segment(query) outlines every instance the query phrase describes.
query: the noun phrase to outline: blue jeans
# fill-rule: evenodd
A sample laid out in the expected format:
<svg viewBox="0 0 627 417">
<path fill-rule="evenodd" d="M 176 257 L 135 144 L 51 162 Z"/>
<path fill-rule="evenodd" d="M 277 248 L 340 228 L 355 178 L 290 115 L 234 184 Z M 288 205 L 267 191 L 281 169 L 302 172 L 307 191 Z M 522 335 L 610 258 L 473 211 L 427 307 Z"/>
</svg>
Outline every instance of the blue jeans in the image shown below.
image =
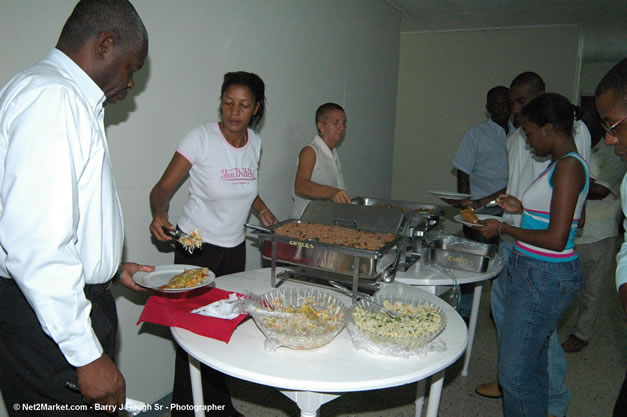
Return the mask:
<svg viewBox="0 0 627 417">
<path fill-rule="evenodd" d="M 550 336 L 548 350 L 548 362 L 549 394 L 548 407 L 549 413 L 555 416 L 564 416 L 568 408 L 571 396 L 569 390 L 564 386 L 566 375 L 566 361 L 565 354 L 561 346 L 556 329 Z M 500 337 L 505 309 L 505 303 L 507 295 L 508 269 L 508 261 L 513 249 L 513 244 L 502 240 L 499 245 L 498 252 L 503 260 L 504 268 L 500 275 L 492 281 L 491 292 L 491 309 L 497 332 L 497 337 L 500 341 Z"/>
<path fill-rule="evenodd" d="M 499 358 L 499 379 L 504 393 L 504 408 L 506 417 L 529 417 L 546 416 L 549 411 L 549 339 L 556 329 L 558 320 L 568 308 L 583 285 L 583 278 L 579 259 L 570 262 L 556 263 L 537 260 L 514 251 L 509 255 L 506 305 L 501 328 Z"/>
</svg>

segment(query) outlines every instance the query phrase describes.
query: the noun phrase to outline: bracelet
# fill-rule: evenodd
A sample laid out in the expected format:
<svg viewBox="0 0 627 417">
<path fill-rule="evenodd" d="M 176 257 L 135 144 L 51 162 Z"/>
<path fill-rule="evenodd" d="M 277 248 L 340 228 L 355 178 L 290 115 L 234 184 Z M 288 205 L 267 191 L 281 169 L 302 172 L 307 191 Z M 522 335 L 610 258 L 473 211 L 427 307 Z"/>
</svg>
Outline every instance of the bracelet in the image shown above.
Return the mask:
<svg viewBox="0 0 627 417">
<path fill-rule="evenodd" d="M 268 209 L 265 209 L 261 210 L 258 214 L 259 217 L 261 217 L 264 212 L 268 211 Z"/>
<path fill-rule="evenodd" d="M 502 230 L 503 222 L 500 222 L 498 231 L 499 237 L 502 237 Z"/>
</svg>

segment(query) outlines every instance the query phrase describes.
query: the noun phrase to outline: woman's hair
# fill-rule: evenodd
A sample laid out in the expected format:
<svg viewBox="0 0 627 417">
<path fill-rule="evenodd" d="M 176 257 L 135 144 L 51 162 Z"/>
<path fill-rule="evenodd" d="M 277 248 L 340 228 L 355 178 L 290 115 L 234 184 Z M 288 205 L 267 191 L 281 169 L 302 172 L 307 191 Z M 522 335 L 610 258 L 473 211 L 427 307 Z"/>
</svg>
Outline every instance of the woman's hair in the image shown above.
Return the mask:
<svg viewBox="0 0 627 417">
<path fill-rule="evenodd" d="M 539 126 L 543 126 L 548 123 L 552 124 L 554 128 L 558 129 L 572 137 L 573 135 L 573 125 L 575 119 L 580 120 L 583 111 L 577 106 L 573 105 L 566 97 L 556 93 L 547 93 L 537 97 L 527 104 L 522 110 L 522 116 L 531 122 Z"/>
<path fill-rule="evenodd" d="M 232 86 L 237 85 L 247 87 L 251 92 L 254 98 L 255 102 L 260 104 L 258 111 L 251 118 L 249 125 L 254 131 L 262 119 L 265 111 L 265 104 L 266 100 L 265 95 L 265 86 L 263 81 L 257 74 L 241 71 L 229 72 L 225 74 L 221 89 L 220 99 L 222 99 L 226 90 Z M 221 115 L 221 106 L 220 104 L 219 111 Z"/>
</svg>

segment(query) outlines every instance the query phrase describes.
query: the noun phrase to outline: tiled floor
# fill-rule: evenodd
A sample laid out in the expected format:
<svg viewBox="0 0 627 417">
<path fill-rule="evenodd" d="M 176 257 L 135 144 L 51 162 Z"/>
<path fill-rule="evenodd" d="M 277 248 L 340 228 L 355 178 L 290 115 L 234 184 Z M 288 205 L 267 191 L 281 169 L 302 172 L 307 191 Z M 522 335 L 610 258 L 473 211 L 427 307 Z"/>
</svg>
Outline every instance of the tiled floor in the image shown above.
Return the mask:
<svg viewBox="0 0 627 417">
<path fill-rule="evenodd" d="M 567 354 L 568 368 L 567 385 L 573 395 L 567 417 L 604 417 L 611 416 L 614 403 L 624 377 L 627 364 L 627 330 L 618 296 L 613 285 L 613 279 L 609 278 L 601 299 L 602 305 L 595 336 L 581 353 Z M 494 381 L 496 373 L 496 339 L 494 327 L 489 316 L 489 283 L 484 288 L 477 331 L 469 373 L 467 377 L 461 376 L 462 359 L 448 368 L 440 406 L 439 417 L 502 417 L 502 404 L 500 399 L 485 399 L 474 392 L 475 384 Z M 322 406 L 319 417 L 415 417 L 414 403 L 416 383 L 396 388 L 347 394 Z M 301 415 L 294 403 L 272 388 L 233 379 L 230 383 L 236 408 L 248 417 L 291 417 Z M 560 328 L 561 341 L 569 334 L 569 319 Z M 570 320 L 575 315 L 571 311 Z"/>
</svg>

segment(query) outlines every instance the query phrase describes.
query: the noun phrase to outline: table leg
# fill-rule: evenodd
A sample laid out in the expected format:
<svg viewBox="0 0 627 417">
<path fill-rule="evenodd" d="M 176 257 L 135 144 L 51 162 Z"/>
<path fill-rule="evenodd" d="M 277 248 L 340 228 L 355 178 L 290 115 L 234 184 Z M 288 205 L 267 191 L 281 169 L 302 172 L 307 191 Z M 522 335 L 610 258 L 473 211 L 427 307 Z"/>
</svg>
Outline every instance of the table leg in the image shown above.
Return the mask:
<svg viewBox="0 0 627 417">
<path fill-rule="evenodd" d="M 466 349 L 464 363 L 463 368 L 461 372 L 462 376 L 467 376 L 471 356 L 475 333 L 482 291 L 483 285 L 475 284 L 470 318 L 469 321 L 468 344 Z"/>
<path fill-rule="evenodd" d="M 322 405 L 339 397 L 341 394 L 332 394 L 303 391 L 296 391 L 282 390 L 281 392 L 297 404 L 301 412 L 301 417 L 317 417 L 319 409 Z"/>
<path fill-rule="evenodd" d="M 431 379 L 426 417 L 437 417 L 442 390 L 444 378 L 444 369 L 431 377 Z"/>
<path fill-rule="evenodd" d="M 415 404 L 415 417 L 421 417 L 424 404 L 425 391 L 426 387 L 426 379 L 424 379 L 417 382 L 417 394 Z"/>
<path fill-rule="evenodd" d="M 188 355 L 188 359 L 190 371 L 191 384 L 192 390 L 192 396 L 194 405 L 199 407 L 194 409 L 194 417 L 205 417 L 205 413 L 201 406 L 205 403 L 204 402 L 202 387 L 202 379 L 200 369 L 200 365 L 198 361 L 190 355 Z"/>
</svg>

